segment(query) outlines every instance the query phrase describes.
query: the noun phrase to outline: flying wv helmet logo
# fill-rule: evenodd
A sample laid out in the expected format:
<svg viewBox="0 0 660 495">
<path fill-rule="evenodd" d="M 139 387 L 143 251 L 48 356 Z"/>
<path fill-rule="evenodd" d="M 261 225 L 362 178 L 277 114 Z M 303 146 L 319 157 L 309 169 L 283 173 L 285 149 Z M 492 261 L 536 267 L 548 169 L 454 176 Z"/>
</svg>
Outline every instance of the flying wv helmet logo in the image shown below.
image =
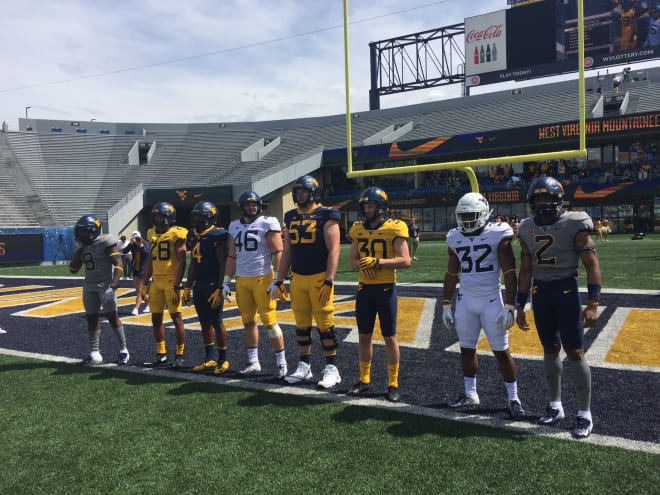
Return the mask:
<svg viewBox="0 0 660 495">
<path fill-rule="evenodd" d="M 177 190 L 176 193 L 179 198 L 181 201 L 185 201 L 187 197 L 187 191 L 185 190 Z"/>
<path fill-rule="evenodd" d="M 318 180 L 315 178 L 311 178 L 311 179 L 315 186 L 316 187 L 318 188 L 319 186 Z"/>
<path fill-rule="evenodd" d="M 388 199 L 387 194 L 386 195 L 385 191 L 382 190 L 378 192 L 378 195 L 385 201 L 389 200 Z"/>
<path fill-rule="evenodd" d="M 96 226 L 96 227 L 100 229 L 101 227 L 101 221 L 97 218 L 93 220 L 93 222 Z"/>
</svg>

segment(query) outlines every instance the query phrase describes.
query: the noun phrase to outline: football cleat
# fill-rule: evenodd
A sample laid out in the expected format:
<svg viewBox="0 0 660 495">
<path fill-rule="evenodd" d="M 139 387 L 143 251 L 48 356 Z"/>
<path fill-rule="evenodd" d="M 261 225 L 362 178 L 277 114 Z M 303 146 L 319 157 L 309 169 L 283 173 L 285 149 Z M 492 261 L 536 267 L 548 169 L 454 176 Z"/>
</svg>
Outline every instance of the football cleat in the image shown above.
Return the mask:
<svg viewBox="0 0 660 495">
<path fill-rule="evenodd" d="M 127 365 L 130 357 L 128 350 L 124 350 L 126 351 L 120 351 L 118 355 L 117 365 Z"/>
<path fill-rule="evenodd" d="M 519 399 L 514 399 L 509 402 L 509 408 L 510 414 L 513 419 L 522 419 L 525 415 L 525 411 L 520 402 Z"/>
<path fill-rule="evenodd" d="M 587 418 L 581 416 L 577 416 L 575 426 L 572 433 L 575 438 L 585 438 L 589 436 L 592 430 L 593 426 L 592 421 Z"/>
<path fill-rule="evenodd" d="M 480 401 L 478 395 L 471 395 L 461 394 L 457 399 L 452 402 L 448 404 L 450 408 L 458 408 L 470 406 L 475 406 L 480 404 Z"/>
<path fill-rule="evenodd" d="M 217 362 L 214 360 L 207 360 L 197 365 L 192 368 L 192 371 L 197 373 L 207 371 L 213 369 L 217 366 Z"/>
<path fill-rule="evenodd" d="M 309 380 L 313 377 L 310 365 L 302 361 L 300 361 L 297 368 L 295 372 L 288 376 L 284 378 L 287 383 L 293 384 L 298 383 L 302 381 Z"/>
<path fill-rule="evenodd" d="M 173 366 L 174 369 L 180 369 L 183 365 L 184 362 L 183 355 L 175 355 L 175 358 L 172 366 Z"/>
<path fill-rule="evenodd" d="M 261 371 L 261 367 L 260 362 L 256 361 L 250 363 L 242 369 L 239 372 L 240 375 L 246 376 L 253 375 L 260 372 Z"/>
<path fill-rule="evenodd" d="M 400 394 L 398 390 L 398 387 L 390 386 L 386 395 L 386 399 L 391 402 L 399 402 L 400 400 Z"/>
<path fill-rule="evenodd" d="M 157 353 L 151 363 L 148 363 L 152 366 L 159 366 L 163 365 L 167 363 L 167 356 L 168 355 L 164 354 Z"/>
<path fill-rule="evenodd" d="M 273 377 L 280 380 L 285 378 L 288 372 L 288 368 L 287 364 L 282 364 L 277 367 L 277 369 L 274 374 Z"/>
<path fill-rule="evenodd" d="M 149 305 L 146 305 L 144 309 L 143 308 L 143 313 L 150 313 L 150 310 Z"/>
<path fill-rule="evenodd" d="M 80 364 L 83 365 L 88 366 L 92 366 L 99 365 L 103 363 L 103 359 L 101 354 L 98 352 L 91 352 L 89 356 L 81 361 Z"/>
<path fill-rule="evenodd" d="M 552 407 L 548 406 L 546 409 L 545 415 L 538 420 L 538 424 L 543 425 L 551 425 L 556 423 L 565 417 L 564 412 L 562 409 Z"/>
<path fill-rule="evenodd" d="M 347 395 L 354 396 L 358 396 L 363 394 L 370 390 L 370 384 L 361 382 L 362 381 L 358 381 L 356 384 L 347 391 Z"/>
<path fill-rule="evenodd" d="M 341 383 L 341 378 L 338 370 L 336 366 L 328 363 L 322 372 L 322 379 L 316 384 L 320 388 L 329 389 L 340 383 Z"/>
<path fill-rule="evenodd" d="M 226 360 L 221 363 L 218 363 L 214 371 L 214 375 L 217 376 L 223 374 L 229 370 L 230 362 Z"/>
<path fill-rule="evenodd" d="M 137 308 L 135 308 L 131 311 L 131 315 L 136 316 L 140 313 L 139 312 Z"/>
</svg>

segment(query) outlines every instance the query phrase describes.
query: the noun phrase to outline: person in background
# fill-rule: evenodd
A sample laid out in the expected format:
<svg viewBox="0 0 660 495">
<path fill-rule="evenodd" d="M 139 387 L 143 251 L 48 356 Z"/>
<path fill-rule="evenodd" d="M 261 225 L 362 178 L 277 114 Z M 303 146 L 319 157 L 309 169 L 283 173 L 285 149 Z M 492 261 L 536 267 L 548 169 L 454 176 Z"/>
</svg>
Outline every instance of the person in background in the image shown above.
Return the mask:
<svg viewBox="0 0 660 495">
<path fill-rule="evenodd" d="M 409 250 L 409 254 L 412 260 L 417 261 L 416 253 L 419 246 L 420 238 L 420 230 L 416 223 L 414 214 L 407 226 L 408 228 L 408 239 L 407 239 Z"/>
<path fill-rule="evenodd" d="M 122 235 L 117 245 L 119 251 L 122 259 L 124 274 L 124 278 L 132 278 L 132 254 L 130 250 L 124 251 L 130 244 L 125 235 Z"/>
<path fill-rule="evenodd" d="M 561 381 L 563 366 L 560 351 L 563 347 L 568 359 L 568 369 L 576 390 L 578 410 L 572 433 L 577 438 L 589 437 L 593 427 L 593 421 L 590 409 L 591 399 L 591 375 L 584 351 L 584 328 L 594 324 L 598 316 L 602 278 L 594 241 L 589 237 L 594 225 L 586 212 L 562 211 L 564 190 L 560 183 L 551 177 L 543 177 L 531 184 L 527 197 L 533 216 L 525 219 L 521 222 L 518 233 L 521 246 L 521 265 L 518 278 L 517 313 L 517 325 L 524 330 L 530 329 L 526 320 L 525 305 L 531 291 L 534 320 L 540 341 L 543 347 L 543 368 L 550 399 L 545 414 L 537 421 L 543 425 L 553 425 L 565 417 L 561 397 Z M 577 271 L 580 260 L 586 269 L 588 296 L 587 306 L 582 309 L 578 287 Z"/>
<path fill-rule="evenodd" d="M 103 358 L 100 352 L 100 313 L 102 309 L 114 332 L 119 345 L 118 364 L 123 365 L 127 364 L 129 360 L 129 352 L 127 348 L 124 328 L 118 316 L 115 292 L 118 288 L 123 270 L 120 253 L 117 248 L 117 239 L 109 235 L 101 234 L 101 221 L 95 215 L 84 215 L 77 222 L 74 228 L 74 250 L 69 266 L 71 273 L 77 273 L 84 265 L 85 271 L 82 297 L 86 315 L 90 350 L 88 357 L 83 360 L 81 364 L 88 365 L 98 365 L 103 363 Z"/>
<path fill-rule="evenodd" d="M 464 387 L 464 392 L 455 401 L 448 403 L 451 408 L 480 405 L 476 378 L 478 367 L 477 345 L 482 327 L 494 355 L 507 393 L 507 403 L 511 417 L 518 420 L 526 415 L 518 396 L 516 369 L 509 348 L 509 330 L 514 323 L 514 308 L 517 286 L 514 255 L 511 243 L 513 231 L 507 222 L 488 223 L 491 212 L 488 202 L 480 193 L 470 192 L 460 198 L 455 211 L 458 227 L 449 231 L 447 241 L 449 259 L 443 287 L 443 321 L 447 329 L 455 329 L 459 339 Z M 454 312 L 452 305 L 459 280 L 460 286 Z M 505 297 L 504 302 L 499 284 L 504 277 Z"/>
<path fill-rule="evenodd" d="M 396 268 L 408 268 L 411 263 L 408 247 L 409 229 L 403 222 L 387 217 L 388 197 L 385 191 L 378 187 L 370 187 L 361 193 L 359 204 L 364 221 L 354 223 L 350 230 L 351 245 L 349 257 L 349 264 L 351 268 L 359 270 L 355 310 L 359 336 L 358 355 L 360 377 L 358 382 L 348 391 L 348 395 L 362 395 L 370 389 L 373 352 L 372 339 L 376 316 L 378 316 L 381 332 L 385 342 L 385 349 L 388 377 L 388 388 L 385 396 L 388 401 L 395 402 L 400 401 L 399 383 L 400 351 L 396 332 L 398 301 L 396 282 Z"/>
<path fill-rule="evenodd" d="M 130 315 L 137 316 L 144 301 L 145 306 L 142 313 L 149 313 L 150 309 L 148 303 L 148 294 L 144 293 L 142 288 L 144 284 L 144 278 L 146 266 L 151 255 L 150 245 L 141 235 L 140 231 L 132 231 L 129 244 L 124 248 L 123 252 L 130 251 L 133 265 L 132 267 L 133 285 L 136 292 L 136 299 L 135 306 Z"/>
</svg>

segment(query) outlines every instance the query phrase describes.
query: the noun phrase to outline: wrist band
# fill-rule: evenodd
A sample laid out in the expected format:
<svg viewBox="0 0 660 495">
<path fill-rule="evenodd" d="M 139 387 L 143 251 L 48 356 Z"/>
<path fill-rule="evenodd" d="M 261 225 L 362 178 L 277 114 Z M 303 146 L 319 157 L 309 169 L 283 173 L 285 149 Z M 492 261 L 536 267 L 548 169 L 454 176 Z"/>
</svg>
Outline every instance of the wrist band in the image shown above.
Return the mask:
<svg viewBox="0 0 660 495">
<path fill-rule="evenodd" d="M 443 304 L 452 304 L 452 300 L 450 299 L 443 299 Z"/>
<path fill-rule="evenodd" d="M 527 302 L 529 294 L 527 293 L 518 293 L 516 299 L 516 305 L 519 306 L 524 306 Z"/>
<path fill-rule="evenodd" d="M 588 294 L 588 298 L 594 300 L 598 302 L 600 301 L 601 285 L 599 284 L 588 284 L 587 286 Z"/>
<path fill-rule="evenodd" d="M 231 281 L 231 277 L 226 275 L 225 275 L 223 279 L 223 284 L 229 284 Z"/>
</svg>

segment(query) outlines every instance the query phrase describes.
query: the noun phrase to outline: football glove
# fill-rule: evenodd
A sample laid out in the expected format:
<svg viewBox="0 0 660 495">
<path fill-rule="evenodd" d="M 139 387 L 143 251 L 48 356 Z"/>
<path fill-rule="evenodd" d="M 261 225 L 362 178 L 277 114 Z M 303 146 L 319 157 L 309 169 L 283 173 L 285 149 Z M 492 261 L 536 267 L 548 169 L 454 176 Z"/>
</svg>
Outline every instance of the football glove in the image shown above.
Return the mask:
<svg viewBox="0 0 660 495">
<path fill-rule="evenodd" d="M 454 329 L 455 321 L 454 316 L 452 310 L 452 304 L 447 304 L 443 306 L 443 322 L 446 328 L 450 330 Z"/>
<path fill-rule="evenodd" d="M 180 287 L 174 286 L 170 298 L 169 303 L 173 308 L 178 306 L 180 302 Z"/>
<path fill-rule="evenodd" d="M 379 266 L 379 262 L 380 262 L 379 258 L 371 257 L 364 257 L 360 259 L 358 264 L 358 268 L 369 280 L 375 276 L 375 271 Z"/>
<path fill-rule="evenodd" d="M 332 292 L 333 284 L 333 280 L 325 280 L 320 288 L 319 293 L 319 301 L 323 307 L 329 302 Z"/>
<path fill-rule="evenodd" d="M 229 283 L 223 283 L 222 288 L 222 297 L 226 302 L 231 303 L 232 301 L 231 297 L 232 295 L 231 289 Z"/>
<path fill-rule="evenodd" d="M 186 306 L 190 306 L 192 303 L 192 289 L 190 288 L 185 288 L 183 294 L 182 301 Z"/>
<path fill-rule="evenodd" d="M 515 319 L 514 313 L 515 309 L 513 305 L 506 304 L 500 312 L 494 322 L 501 324 L 504 331 L 508 330 L 513 326 Z"/>
<path fill-rule="evenodd" d="M 218 288 L 209 296 L 208 301 L 210 303 L 210 307 L 213 309 L 217 309 L 222 304 L 223 298 L 223 291 L 219 288 Z"/>
<path fill-rule="evenodd" d="M 103 295 L 102 302 L 103 307 L 104 311 L 107 310 L 107 306 L 115 301 L 115 292 L 114 288 L 110 285 L 105 291 Z"/>
<path fill-rule="evenodd" d="M 143 285 L 140 290 L 141 297 L 144 299 L 148 298 L 150 286 L 148 285 Z"/>
</svg>

